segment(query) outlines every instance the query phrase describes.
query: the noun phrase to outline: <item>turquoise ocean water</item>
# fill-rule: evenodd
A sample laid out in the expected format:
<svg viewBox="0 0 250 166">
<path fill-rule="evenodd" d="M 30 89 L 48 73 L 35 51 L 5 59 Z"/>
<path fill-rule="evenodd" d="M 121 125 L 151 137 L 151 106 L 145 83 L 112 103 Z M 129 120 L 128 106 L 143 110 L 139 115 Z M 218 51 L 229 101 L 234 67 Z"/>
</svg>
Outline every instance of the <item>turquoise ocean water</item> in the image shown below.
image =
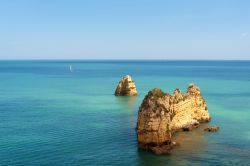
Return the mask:
<svg viewBox="0 0 250 166">
<path fill-rule="evenodd" d="M 250 165 L 250 61 L 0 61 L 0 165 L 120 165 L 152 165 L 156 166 L 177 165 Z M 163 155 L 159 156 L 137 149 L 136 130 L 135 132 L 138 108 L 143 98 L 150 89 L 158 87 L 167 92 L 172 92 L 177 87 L 185 91 L 191 81 L 199 86 L 207 102 L 209 111 L 212 117 L 210 124 L 205 124 L 191 132 L 177 133 L 174 139 L 182 144 L 172 151 L 170 155 Z M 113 93 L 119 80 L 126 74 L 131 74 L 135 82 L 139 93 L 139 97 L 115 97 Z M 220 125 L 221 129 L 218 133 L 203 133 L 202 128 L 214 124 Z M 73 72 L 68 69 L 72 64 Z"/>
</svg>

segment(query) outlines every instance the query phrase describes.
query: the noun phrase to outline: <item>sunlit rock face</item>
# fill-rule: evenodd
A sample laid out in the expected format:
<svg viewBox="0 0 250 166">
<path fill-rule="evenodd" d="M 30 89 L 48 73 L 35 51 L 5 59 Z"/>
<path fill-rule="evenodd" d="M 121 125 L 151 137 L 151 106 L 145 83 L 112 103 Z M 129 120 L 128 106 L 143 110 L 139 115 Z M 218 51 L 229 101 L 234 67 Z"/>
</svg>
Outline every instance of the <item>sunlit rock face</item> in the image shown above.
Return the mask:
<svg viewBox="0 0 250 166">
<path fill-rule="evenodd" d="M 176 89 L 173 96 L 172 97 L 173 102 L 171 104 L 174 114 L 174 116 L 171 123 L 171 130 L 187 129 L 189 127 L 196 126 L 201 122 L 208 122 L 210 119 L 210 115 L 208 111 L 206 103 L 202 96 L 199 88 L 193 84 L 189 84 L 186 94 L 182 94 L 181 92 L 176 93 Z"/>
<path fill-rule="evenodd" d="M 147 93 L 141 105 L 138 113 L 137 134 L 139 148 L 143 149 L 150 150 L 156 153 L 162 153 L 167 152 L 170 146 L 171 142 L 171 131 L 170 126 L 173 114 L 170 109 L 170 105 L 169 103 L 170 97 L 169 95 L 165 95 L 165 93 L 159 89 L 156 88 Z"/>
<path fill-rule="evenodd" d="M 131 77 L 132 76 L 127 75 L 123 77 L 122 80 L 120 80 L 117 86 L 115 93 L 116 96 L 137 96 L 138 94 L 138 92 L 137 92 L 135 84 Z"/>
<path fill-rule="evenodd" d="M 211 119 L 207 108 L 206 103 L 201 94 L 199 88 L 194 85 L 195 84 L 190 84 L 185 94 L 182 93 L 180 89 L 176 89 L 173 95 L 167 94 L 160 89 L 156 88 L 148 92 L 143 101 L 139 109 L 138 115 L 137 126 L 137 135 L 139 148 L 148 150 L 152 151 L 157 154 L 168 153 L 169 151 L 174 145 L 171 140 L 172 134 L 177 131 L 181 130 L 188 131 L 195 127 L 199 127 L 198 126 L 200 122 L 207 122 Z"/>
</svg>

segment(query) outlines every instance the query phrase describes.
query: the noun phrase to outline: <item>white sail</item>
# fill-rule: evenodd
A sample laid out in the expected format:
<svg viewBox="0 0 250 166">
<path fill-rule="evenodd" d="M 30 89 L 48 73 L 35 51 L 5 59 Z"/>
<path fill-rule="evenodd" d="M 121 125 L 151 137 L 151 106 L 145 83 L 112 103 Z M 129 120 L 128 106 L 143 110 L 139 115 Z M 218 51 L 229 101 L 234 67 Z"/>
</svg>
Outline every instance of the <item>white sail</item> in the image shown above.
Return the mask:
<svg viewBox="0 0 250 166">
<path fill-rule="evenodd" d="M 70 67 L 70 72 L 73 72 L 73 68 L 71 64 Z"/>
</svg>

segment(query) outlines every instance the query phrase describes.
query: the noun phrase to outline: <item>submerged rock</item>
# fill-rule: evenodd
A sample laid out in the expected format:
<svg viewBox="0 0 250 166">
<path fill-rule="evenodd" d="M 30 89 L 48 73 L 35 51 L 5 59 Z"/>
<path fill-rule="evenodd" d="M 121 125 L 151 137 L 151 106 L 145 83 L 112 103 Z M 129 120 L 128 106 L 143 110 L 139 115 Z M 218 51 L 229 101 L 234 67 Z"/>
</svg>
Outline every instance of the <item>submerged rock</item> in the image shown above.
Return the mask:
<svg viewBox="0 0 250 166">
<path fill-rule="evenodd" d="M 183 127 L 182 130 L 183 131 L 190 131 L 195 128 L 198 128 L 200 124 L 198 123 L 200 122 L 195 122 L 190 124 L 189 124 Z"/>
<path fill-rule="evenodd" d="M 186 94 L 183 94 L 180 89 L 176 89 L 173 95 L 166 94 L 160 89 L 156 88 L 148 92 L 143 101 L 139 109 L 138 115 L 137 126 L 137 135 L 139 148 L 148 150 L 152 151 L 157 154 L 168 153 L 173 146 L 174 145 L 171 140 L 173 133 L 180 130 L 185 131 L 189 131 L 193 128 L 197 128 L 201 122 L 207 122 L 211 119 L 207 108 L 206 103 L 201 94 L 199 88 L 194 85 L 195 84 L 190 84 L 187 90 Z"/>
<path fill-rule="evenodd" d="M 219 130 L 219 126 L 215 125 L 216 126 L 211 126 L 207 128 L 204 129 L 204 131 L 211 132 L 217 132 Z"/>
<path fill-rule="evenodd" d="M 137 92 L 135 84 L 130 75 L 127 75 L 123 77 L 122 80 L 120 80 L 117 86 L 115 93 L 116 96 L 137 96 L 138 94 L 138 92 Z"/>
</svg>

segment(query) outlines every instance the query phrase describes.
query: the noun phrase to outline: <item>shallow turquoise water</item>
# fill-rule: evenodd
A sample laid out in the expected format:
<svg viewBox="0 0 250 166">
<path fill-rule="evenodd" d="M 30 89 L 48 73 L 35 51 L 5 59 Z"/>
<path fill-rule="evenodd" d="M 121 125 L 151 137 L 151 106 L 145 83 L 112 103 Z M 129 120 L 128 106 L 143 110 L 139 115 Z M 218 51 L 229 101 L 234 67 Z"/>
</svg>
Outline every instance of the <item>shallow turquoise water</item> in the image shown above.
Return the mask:
<svg viewBox="0 0 250 166">
<path fill-rule="evenodd" d="M 250 61 L 0 61 L 0 165 L 152 165 L 156 166 L 161 165 L 250 165 Z M 210 124 L 205 124 L 192 132 L 176 134 L 175 139 L 181 142 L 181 146 L 174 149 L 170 155 L 157 156 L 151 153 L 138 150 L 135 131 L 138 107 L 146 93 L 154 87 L 159 87 L 168 92 L 172 92 L 177 86 L 184 91 L 191 81 L 199 86 L 208 104 L 208 108 L 212 116 L 211 125 L 216 124 L 222 128 L 218 133 L 203 133 L 202 128 Z M 139 97 L 117 97 L 113 95 L 116 85 L 122 76 L 127 74 L 131 74 L 136 84 L 139 93 Z M 69 65 L 73 66 L 74 72 L 69 72 Z"/>
</svg>

